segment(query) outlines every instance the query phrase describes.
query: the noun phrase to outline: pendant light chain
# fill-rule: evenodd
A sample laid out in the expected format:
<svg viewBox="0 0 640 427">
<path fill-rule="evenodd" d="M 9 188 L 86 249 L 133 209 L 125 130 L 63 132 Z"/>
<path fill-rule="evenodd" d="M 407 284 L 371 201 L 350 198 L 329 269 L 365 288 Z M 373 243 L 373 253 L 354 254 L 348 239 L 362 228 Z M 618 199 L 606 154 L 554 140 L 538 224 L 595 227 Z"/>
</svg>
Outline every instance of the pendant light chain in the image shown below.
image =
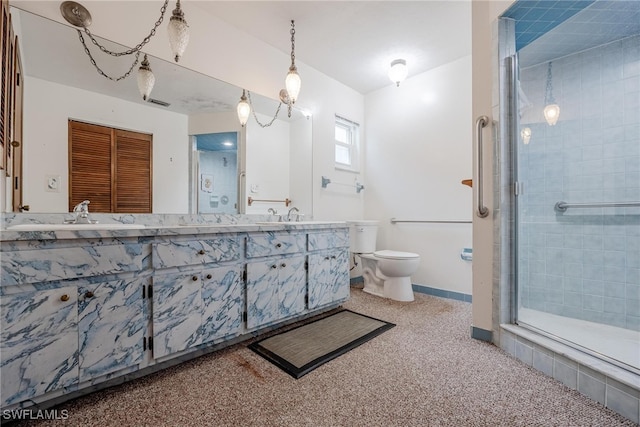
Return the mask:
<svg viewBox="0 0 640 427">
<path fill-rule="evenodd" d="M 119 77 L 115 78 L 108 75 L 104 72 L 101 69 L 97 64 L 90 51 L 85 43 L 84 39 L 80 30 L 77 30 L 80 40 L 84 47 L 85 52 L 88 56 L 93 66 L 95 67 L 99 74 L 110 80 L 115 81 L 119 81 L 124 79 L 128 77 L 134 69 L 139 62 L 140 51 L 135 51 L 135 59 L 129 70 L 126 73 Z"/>
<path fill-rule="evenodd" d="M 156 22 L 154 26 L 151 30 L 148 36 L 144 38 L 142 42 L 135 46 L 135 47 L 123 52 L 113 52 L 107 49 L 98 42 L 93 36 L 90 31 L 86 26 L 84 29 L 85 33 L 89 36 L 94 45 L 96 45 L 103 52 L 110 55 L 117 57 L 121 56 L 128 55 L 138 52 L 144 47 L 156 33 L 157 28 L 160 26 L 163 21 L 164 17 L 168 4 L 169 0 L 166 0 L 160 10 L 161 14 L 159 18 Z"/>
<path fill-rule="evenodd" d="M 295 24 L 293 19 L 291 22 L 291 28 L 290 32 L 291 36 L 291 47 L 292 45 L 291 52 L 291 66 L 295 68 Z"/>
<path fill-rule="evenodd" d="M 545 105 L 554 104 L 555 104 L 555 100 L 552 93 L 553 89 L 552 82 L 552 64 L 553 63 L 549 62 L 547 76 L 546 88 L 545 99 Z"/>
<path fill-rule="evenodd" d="M 265 124 L 261 123 L 257 117 L 251 98 L 251 94 L 250 91 L 247 91 L 248 100 L 250 105 L 251 105 L 251 110 L 254 118 L 258 124 L 259 125 L 263 128 L 265 128 L 271 126 L 277 118 L 282 105 L 282 103 L 279 103 L 275 114 L 271 121 Z"/>
<path fill-rule="evenodd" d="M 116 57 L 134 54 L 135 55 L 135 59 L 129 70 L 120 77 L 112 77 L 108 75 L 98 66 L 96 61 L 93 57 L 87 45 L 80 29 L 77 29 L 79 38 L 90 61 L 100 75 L 112 81 L 119 81 L 128 77 L 139 62 L 139 57 L 141 49 L 145 46 L 156 33 L 157 28 L 162 24 L 169 0 L 166 0 L 160 10 L 161 14 L 148 36 L 145 37 L 141 43 L 130 49 L 122 52 L 114 52 L 109 50 L 98 42 L 87 27 L 83 28 L 85 32 L 95 46 L 96 46 L 104 53 Z"/>
</svg>

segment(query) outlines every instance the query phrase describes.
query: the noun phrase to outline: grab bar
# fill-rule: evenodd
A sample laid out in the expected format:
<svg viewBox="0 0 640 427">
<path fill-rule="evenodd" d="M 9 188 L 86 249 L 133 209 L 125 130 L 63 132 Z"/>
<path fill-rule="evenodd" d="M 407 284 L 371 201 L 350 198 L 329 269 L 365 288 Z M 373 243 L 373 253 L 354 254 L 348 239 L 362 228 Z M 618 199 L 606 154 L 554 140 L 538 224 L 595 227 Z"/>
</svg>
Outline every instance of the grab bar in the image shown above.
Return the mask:
<svg viewBox="0 0 640 427">
<path fill-rule="evenodd" d="M 604 202 L 582 203 L 569 203 L 562 201 L 560 201 L 555 204 L 554 209 L 557 212 L 565 212 L 569 208 L 596 208 L 601 207 L 605 208 L 616 207 L 640 207 L 640 201 L 622 202 Z"/>
<path fill-rule="evenodd" d="M 470 220 L 399 220 L 395 218 L 391 218 L 390 221 L 391 224 L 402 223 L 466 223 L 470 224 L 473 222 Z"/>
<path fill-rule="evenodd" d="M 487 217 L 489 213 L 489 209 L 483 204 L 483 166 L 482 143 L 482 129 L 488 124 L 489 120 L 487 116 L 480 116 L 476 122 L 477 157 L 478 166 L 477 167 L 478 176 L 477 195 L 478 208 L 476 213 L 478 217 L 483 218 Z"/>
</svg>

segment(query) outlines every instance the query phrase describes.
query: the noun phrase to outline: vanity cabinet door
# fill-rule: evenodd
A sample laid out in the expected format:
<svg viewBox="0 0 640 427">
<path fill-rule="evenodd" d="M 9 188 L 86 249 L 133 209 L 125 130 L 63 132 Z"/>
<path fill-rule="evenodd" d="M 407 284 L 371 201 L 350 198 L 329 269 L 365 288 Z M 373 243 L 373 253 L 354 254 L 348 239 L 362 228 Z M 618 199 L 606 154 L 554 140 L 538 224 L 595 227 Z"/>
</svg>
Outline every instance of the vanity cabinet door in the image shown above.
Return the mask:
<svg viewBox="0 0 640 427">
<path fill-rule="evenodd" d="M 255 262 L 247 264 L 247 328 L 251 329 L 273 323 L 293 316 L 305 311 L 306 282 L 305 255 L 299 255 L 290 257 L 273 258 L 259 262 Z"/>
<path fill-rule="evenodd" d="M 153 277 L 152 315 L 153 323 L 153 357 L 158 358 L 190 348 L 201 343 L 200 327 L 201 323 L 202 301 L 202 280 L 199 273 L 185 273 L 158 275 Z"/>
<path fill-rule="evenodd" d="M 243 266 L 213 267 L 202 272 L 202 288 L 201 293 L 203 310 L 201 319 L 201 329 L 202 343 L 218 341 L 240 335 L 243 330 L 244 295 L 243 290 Z"/>
<path fill-rule="evenodd" d="M 346 300 L 349 296 L 350 289 L 348 249 L 339 249 L 337 250 L 320 252 L 309 255 L 309 279 L 308 284 L 309 302 L 308 300 L 309 309 L 314 309 L 334 302 Z"/>
<path fill-rule="evenodd" d="M 74 385 L 78 383 L 78 332 L 77 289 L 74 285 L 51 290 L 36 291 L 2 296 L 0 304 L 0 316 L 2 320 L 0 350 L 0 364 L 2 407 L 29 399 L 35 396 Z"/>
<path fill-rule="evenodd" d="M 140 363 L 143 359 L 143 339 L 146 326 L 143 303 L 143 286 L 148 279 L 134 279 L 116 280 L 97 284 L 78 286 L 79 370 L 80 382 L 88 380 Z"/>
</svg>

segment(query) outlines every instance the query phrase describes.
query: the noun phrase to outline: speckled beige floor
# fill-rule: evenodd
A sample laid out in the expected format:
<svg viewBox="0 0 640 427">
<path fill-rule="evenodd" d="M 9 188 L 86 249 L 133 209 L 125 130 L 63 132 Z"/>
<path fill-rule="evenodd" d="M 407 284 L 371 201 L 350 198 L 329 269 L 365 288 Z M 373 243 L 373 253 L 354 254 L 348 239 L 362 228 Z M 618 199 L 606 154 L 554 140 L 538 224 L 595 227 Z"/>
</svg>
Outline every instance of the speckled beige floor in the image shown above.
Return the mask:
<svg viewBox="0 0 640 427">
<path fill-rule="evenodd" d="M 632 426 L 636 425 L 589 399 L 517 361 L 494 346 L 470 338 L 471 304 L 418 294 L 414 303 L 402 303 L 381 299 L 352 288 L 352 297 L 345 308 L 395 323 L 396 327 L 296 380 L 240 344 L 130 383 L 92 394 L 58 407 L 69 411 L 67 421 L 28 423 L 40 426 L 272 426 L 510 426 Z"/>
</svg>

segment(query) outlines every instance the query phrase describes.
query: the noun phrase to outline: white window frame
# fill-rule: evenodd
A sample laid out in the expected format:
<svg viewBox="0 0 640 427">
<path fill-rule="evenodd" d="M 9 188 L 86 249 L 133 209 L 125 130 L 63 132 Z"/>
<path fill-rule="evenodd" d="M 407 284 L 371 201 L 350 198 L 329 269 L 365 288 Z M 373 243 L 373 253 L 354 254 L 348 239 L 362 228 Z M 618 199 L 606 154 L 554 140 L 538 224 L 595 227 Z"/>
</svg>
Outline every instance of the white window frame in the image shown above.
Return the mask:
<svg viewBox="0 0 640 427">
<path fill-rule="evenodd" d="M 335 115 L 334 134 L 335 136 L 335 127 L 339 126 L 347 130 L 349 142 L 345 142 L 335 140 L 334 157 L 335 165 L 335 169 L 359 173 L 360 169 L 360 125 L 341 116 Z M 351 160 L 350 164 L 339 162 L 335 159 L 335 153 L 338 147 L 349 149 L 349 155 Z"/>
</svg>

